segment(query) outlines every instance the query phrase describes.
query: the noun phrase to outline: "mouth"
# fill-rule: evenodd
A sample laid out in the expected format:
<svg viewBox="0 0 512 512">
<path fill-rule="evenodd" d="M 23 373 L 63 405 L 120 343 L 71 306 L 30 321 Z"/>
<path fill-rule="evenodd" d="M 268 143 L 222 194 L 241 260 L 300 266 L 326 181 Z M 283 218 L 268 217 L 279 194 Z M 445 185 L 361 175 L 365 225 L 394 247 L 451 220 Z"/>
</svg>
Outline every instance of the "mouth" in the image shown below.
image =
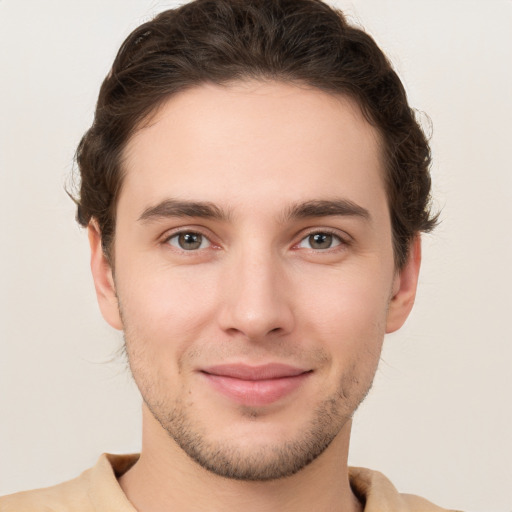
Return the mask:
<svg viewBox="0 0 512 512">
<path fill-rule="evenodd" d="M 242 405 L 257 407 L 271 404 L 295 392 L 312 373 L 312 370 L 276 363 L 254 366 L 242 364 L 230 364 L 214 366 L 202 369 L 202 373 L 215 391 L 219 392 L 230 399 Z"/>
</svg>

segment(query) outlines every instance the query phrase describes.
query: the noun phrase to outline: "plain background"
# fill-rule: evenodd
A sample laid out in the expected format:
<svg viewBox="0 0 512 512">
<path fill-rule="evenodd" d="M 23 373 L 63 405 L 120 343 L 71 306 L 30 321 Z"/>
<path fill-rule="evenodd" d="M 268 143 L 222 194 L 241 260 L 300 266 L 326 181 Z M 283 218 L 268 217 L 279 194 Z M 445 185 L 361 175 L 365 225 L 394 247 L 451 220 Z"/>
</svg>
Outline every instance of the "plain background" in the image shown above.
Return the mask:
<svg viewBox="0 0 512 512">
<path fill-rule="evenodd" d="M 366 28 L 388 54 L 405 83 L 412 105 L 431 116 L 435 205 L 442 210 L 442 225 L 424 240 L 424 261 L 415 311 L 401 332 L 388 337 L 372 393 L 355 417 L 350 464 L 382 470 L 401 491 L 420 494 L 444 506 L 479 512 L 512 511 L 512 228 L 511 120 L 512 116 L 512 2 L 508 0 L 360 0 L 336 2 L 354 22 Z M 140 443 L 140 399 L 122 362 L 112 357 L 122 338 L 100 319 L 89 272 L 86 234 L 73 222 L 74 207 L 62 189 L 71 172 L 74 149 L 91 121 L 97 92 L 119 46 L 131 29 L 174 3 L 148 0 L 76 0 L 72 1 L 0 0 L 0 494 L 53 484 L 72 477 L 93 464 L 101 452 L 138 452 Z"/>
</svg>

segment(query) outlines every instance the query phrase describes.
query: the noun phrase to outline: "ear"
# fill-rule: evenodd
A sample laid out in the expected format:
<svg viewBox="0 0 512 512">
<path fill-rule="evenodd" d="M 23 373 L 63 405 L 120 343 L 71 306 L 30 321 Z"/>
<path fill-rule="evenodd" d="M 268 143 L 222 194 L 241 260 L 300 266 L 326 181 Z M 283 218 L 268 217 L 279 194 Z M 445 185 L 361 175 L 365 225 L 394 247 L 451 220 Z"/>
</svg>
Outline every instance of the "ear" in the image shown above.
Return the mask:
<svg viewBox="0 0 512 512">
<path fill-rule="evenodd" d="M 91 258 L 90 262 L 98 303 L 103 317 L 115 329 L 122 330 L 123 327 L 119 311 L 118 301 L 111 266 L 103 251 L 99 227 L 95 221 L 91 221 L 88 226 L 88 235 L 91 252 Z"/>
<path fill-rule="evenodd" d="M 386 333 L 391 333 L 398 330 L 404 323 L 412 309 L 415 299 L 421 260 L 421 239 L 418 234 L 411 244 L 407 261 L 402 269 L 397 271 L 394 279 L 392 295 L 389 305 L 386 328 Z"/>
</svg>

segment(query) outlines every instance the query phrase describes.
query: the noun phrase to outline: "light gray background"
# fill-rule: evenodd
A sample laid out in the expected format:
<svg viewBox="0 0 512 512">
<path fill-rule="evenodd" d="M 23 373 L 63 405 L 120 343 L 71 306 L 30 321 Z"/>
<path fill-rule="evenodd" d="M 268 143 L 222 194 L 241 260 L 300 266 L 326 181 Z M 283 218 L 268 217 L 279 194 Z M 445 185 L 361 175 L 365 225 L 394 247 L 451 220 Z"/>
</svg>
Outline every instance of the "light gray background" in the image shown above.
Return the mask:
<svg viewBox="0 0 512 512">
<path fill-rule="evenodd" d="M 356 0 L 336 2 L 357 23 L 369 30 L 388 54 L 406 84 L 412 105 L 428 113 L 434 122 L 433 145 L 436 205 L 443 210 L 441 227 L 424 241 L 424 262 L 415 312 L 400 333 L 388 337 L 373 392 L 356 416 L 350 463 L 382 470 L 401 491 L 421 494 L 444 506 L 483 512 L 512 510 L 512 326 L 512 234 L 512 171 L 510 166 L 512 103 L 512 2 L 508 0 Z M 93 464 L 100 452 L 137 452 L 140 444 L 140 399 L 121 362 L 108 362 L 122 338 L 100 319 L 89 274 L 86 236 L 73 222 L 74 207 L 63 191 L 78 139 L 91 122 L 97 91 L 120 44 L 132 28 L 174 3 L 143 0 L 76 0 L 72 1 L 0 0 L 0 494 L 52 484 L 72 477 Z"/>
</svg>

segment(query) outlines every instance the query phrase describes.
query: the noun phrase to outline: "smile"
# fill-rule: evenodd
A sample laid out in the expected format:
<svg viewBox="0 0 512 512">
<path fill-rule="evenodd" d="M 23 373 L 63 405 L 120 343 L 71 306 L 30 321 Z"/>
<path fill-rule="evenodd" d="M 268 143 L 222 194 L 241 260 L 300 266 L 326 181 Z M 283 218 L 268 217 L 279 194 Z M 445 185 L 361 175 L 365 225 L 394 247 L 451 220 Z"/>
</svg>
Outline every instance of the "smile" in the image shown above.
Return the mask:
<svg viewBox="0 0 512 512">
<path fill-rule="evenodd" d="M 216 391 L 243 405 L 257 407 L 271 404 L 290 394 L 302 385 L 305 380 L 312 374 L 312 370 L 306 370 L 282 364 L 270 364 L 259 366 L 251 366 L 240 364 L 233 365 L 222 365 L 211 367 L 201 370 L 201 372 Z"/>
</svg>

